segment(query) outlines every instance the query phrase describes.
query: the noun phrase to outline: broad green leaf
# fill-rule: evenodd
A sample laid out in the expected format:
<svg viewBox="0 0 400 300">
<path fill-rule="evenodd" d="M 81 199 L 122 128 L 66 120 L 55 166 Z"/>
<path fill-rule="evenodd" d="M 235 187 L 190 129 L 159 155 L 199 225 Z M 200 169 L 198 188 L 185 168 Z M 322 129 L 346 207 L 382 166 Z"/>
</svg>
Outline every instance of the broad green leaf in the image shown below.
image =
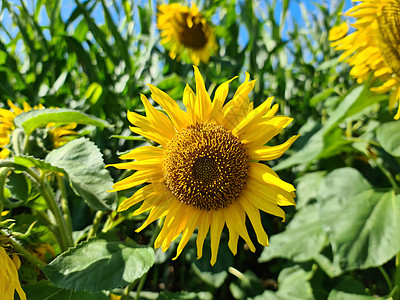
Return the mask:
<svg viewBox="0 0 400 300">
<path fill-rule="evenodd" d="M 296 197 L 297 195 L 296 205 L 297 209 L 299 209 L 306 205 L 311 201 L 317 199 L 318 191 L 319 187 L 321 183 L 324 178 L 324 172 L 315 172 L 306 174 L 302 176 L 295 182 L 296 190 Z"/>
<path fill-rule="evenodd" d="M 351 168 L 340 168 L 336 169 L 327 175 L 320 186 L 318 193 L 318 200 L 324 205 L 330 205 L 332 202 L 332 206 L 339 202 L 341 203 L 345 201 L 351 196 L 361 193 L 372 188 L 371 184 L 364 178 L 358 170 Z M 331 201 L 332 199 L 336 199 L 336 201 Z"/>
<path fill-rule="evenodd" d="M 84 138 L 80 138 L 69 142 L 63 146 L 50 152 L 45 158 L 45 162 L 62 169 L 69 180 L 72 187 L 88 204 L 93 210 L 111 210 L 115 207 L 117 200 L 116 193 L 111 193 L 107 192 L 113 186 L 113 181 L 103 162 L 102 155 L 94 143 Z"/>
<path fill-rule="evenodd" d="M 111 125 L 108 122 L 75 110 L 69 109 L 38 109 L 25 112 L 15 117 L 14 122 L 16 127 L 23 128 L 25 132 L 29 135 L 37 128 L 44 127 L 49 123 L 63 124 L 74 123 L 89 125 L 92 125 L 100 127 L 107 127 Z"/>
<path fill-rule="evenodd" d="M 378 127 L 376 133 L 377 139 L 378 141 L 385 150 L 386 151 L 390 154 L 397 157 L 400 156 L 400 122 L 396 121 L 392 122 L 388 122 L 383 124 Z"/>
<path fill-rule="evenodd" d="M 7 182 L 5 187 L 9 190 L 11 194 L 11 198 L 21 201 L 25 201 L 24 202 L 28 201 L 31 189 L 31 185 L 29 181 L 28 182 L 24 174 L 20 173 L 11 173 L 7 178 Z"/>
<path fill-rule="evenodd" d="M 287 227 L 286 230 L 281 233 L 271 236 L 270 243 L 270 247 L 265 247 L 259 259 L 259 262 L 267 262 L 274 258 L 280 257 L 299 262 L 307 261 L 313 258 L 323 248 L 326 237 L 320 223 L 318 212 L 314 205 L 308 205 L 299 210 Z"/>
<path fill-rule="evenodd" d="M 270 299 L 273 300 L 285 300 L 289 299 L 294 300 L 310 300 L 314 299 L 312 287 L 309 280 L 312 276 L 312 272 L 307 272 L 299 266 L 297 265 L 282 270 L 278 277 L 278 284 L 279 288 L 277 292 L 273 292 L 267 290 L 262 294 L 251 299 L 256 300 Z"/>
<path fill-rule="evenodd" d="M 94 293 L 83 291 L 77 291 L 62 289 L 55 286 L 51 284 L 47 281 L 43 281 L 37 282 L 39 283 L 25 285 L 23 288 L 29 300 L 83 300 L 81 299 L 90 300 L 107 300 L 110 298 L 104 293 L 98 292 Z"/>
<path fill-rule="evenodd" d="M 299 266 L 297 265 L 282 270 L 278 276 L 278 280 L 279 288 L 277 293 L 281 298 L 286 299 L 308 299 L 306 300 L 314 299 L 311 285 L 309 281 L 313 273 L 307 272 Z"/>
<path fill-rule="evenodd" d="M 373 190 L 371 186 L 357 170 L 349 168 L 335 169 L 329 174 L 321 185 L 318 199 L 320 203 L 320 219 L 324 229 L 327 234 L 332 246 L 333 256 L 333 265 L 337 265 L 343 270 L 365 269 L 365 268 L 378 266 L 388 261 L 400 250 L 400 239 L 397 234 L 400 230 L 400 223 L 396 221 L 400 218 L 400 196 L 396 196 L 391 192 L 384 193 Z"/>
<path fill-rule="evenodd" d="M 105 290 L 110 290 L 120 287 L 124 287 L 143 276 L 150 268 L 154 263 L 154 250 L 149 247 L 133 247 L 125 243 L 112 241 L 112 242 L 100 239 L 94 239 L 83 243 L 65 252 L 60 255 L 48 265 L 42 267 L 43 271 L 49 280 L 55 285 L 62 288 L 73 289 L 79 291 L 84 290 L 94 292 Z"/>
<path fill-rule="evenodd" d="M 366 268 L 379 266 L 385 263 L 400 251 L 400 239 L 397 234 L 400 230 L 400 225 L 397 221 L 400 217 L 400 196 L 395 196 L 392 192 L 380 193 L 369 190 L 349 198 L 344 203 L 336 203 L 338 208 L 334 211 L 324 209 L 321 213 L 321 218 L 324 224 L 331 242 L 335 260 L 343 270 L 365 269 Z"/>
</svg>

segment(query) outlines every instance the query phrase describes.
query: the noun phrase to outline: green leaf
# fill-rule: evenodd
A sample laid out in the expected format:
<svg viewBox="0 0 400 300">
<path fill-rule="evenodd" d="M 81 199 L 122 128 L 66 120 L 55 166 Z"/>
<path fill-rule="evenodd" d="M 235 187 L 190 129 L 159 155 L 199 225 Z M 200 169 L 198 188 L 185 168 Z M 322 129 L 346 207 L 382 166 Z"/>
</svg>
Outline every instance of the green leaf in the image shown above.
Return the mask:
<svg viewBox="0 0 400 300">
<path fill-rule="evenodd" d="M 297 209 L 299 209 L 306 205 L 310 202 L 315 199 L 316 201 L 318 194 L 318 189 L 320 185 L 324 178 L 324 172 L 315 172 L 306 174 L 302 176 L 297 180 L 295 185 L 296 187 L 296 197 L 297 195 L 296 205 Z"/>
<path fill-rule="evenodd" d="M 72 109 L 38 109 L 25 112 L 15 117 L 14 122 L 16 127 L 23 128 L 26 134 L 30 135 L 36 128 L 45 127 L 49 123 L 53 122 L 57 124 L 61 124 L 76 123 L 80 124 L 93 125 L 99 127 L 107 127 L 111 126 L 108 122 Z"/>
<path fill-rule="evenodd" d="M 88 204 L 93 210 L 111 210 L 115 207 L 117 200 L 116 193 L 110 193 L 106 191 L 112 188 L 113 181 L 103 162 L 102 155 L 94 143 L 84 138 L 80 138 L 70 142 L 63 146 L 50 152 L 45 158 L 45 162 L 62 169 L 69 180 L 72 187 Z"/>
<path fill-rule="evenodd" d="M 343 270 L 364 269 L 381 265 L 393 257 L 400 249 L 400 239 L 397 234 L 400 230 L 400 223 L 396 221 L 400 218 L 400 195 L 395 196 L 392 192 L 383 193 L 375 191 L 365 179 L 357 170 L 349 168 L 342 168 L 334 171 L 329 174 L 321 185 L 319 194 L 321 223 L 332 245 L 333 257 L 333 264 L 338 266 Z"/>
<path fill-rule="evenodd" d="M 310 277 L 312 276 L 312 272 L 307 272 L 299 266 L 297 265 L 282 270 L 279 275 L 278 282 L 279 288 L 277 292 L 274 292 L 266 290 L 264 293 L 252 299 L 255 300 L 269 299 L 274 300 L 285 300 L 289 299 L 294 300 L 310 300 L 314 299 L 313 292 L 311 285 L 309 281 Z"/>
<path fill-rule="evenodd" d="M 376 133 L 378 141 L 385 150 L 386 151 L 390 154 L 394 156 L 399 157 L 400 155 L 400 123 L 397 121 L 393 121 L 395 122 L 391 122 L 385 123 L 379 126 Z"/>
<path fill-rule="evenodd" d="M 11 173 L 7 178 L 7 183 L 5 187 L 10 191 L 11 195 L 11 197 L 17 200 L 24 201 L 24 202 L 28 201 L 29 195 L 31 190 L 31 186 L 29 181 L 27 181 L 25 175 L 21 173 Z"/>
<path fill-rule="evenodd" d="M 329 97 L 335 90 L 335 88 L 331 87 L 333 88 L 326 89 L 315 95 L 309 100 L 311 106 L 315 106 L 315 105 Z"/>
<path fill-rule="evenodd" d="M 55 167 L 53 166 L 49 163 L 47 163 L 43 160 L 30 156 L 14 156 L 14 162 L 17 164 L 27 167 L 27 168 L 36 167 L 42 170 L 46 170 L 55 172 L 66 173 L 64 172 L 66 171 L 61 168 Z"/>
<path fill-rule="evenodd" d="M 23 288 L 29 300 L 79 300 L 83 299 L 88 300 L 109 300 L 108 296 L 104 293 L 99 292 L 95 293 L 88 292 L 82 291 L 75 291 L 71 290 L 61 289 L 51 284 L 47 281 L 41 281 L 34 284 L 25 285 Z"/>
<path fill-rule="evenodd" d="M 48 265 L 42 267 L 43 271 L 49 280 L 55 285 L 62 288 L 72 289 L 80 291 L 83 290 L 94 292 L 105 290 L 110 290 L 120 287 L 124 287 L 143 276 L 150 268 L 154 263 L 154 250 L 149 247 L 133 247 L 125 243 L 112 241 L 112 242 L 100 239 L 96 240 L 94 239 L 83 243 L 65 252 L 60 255 Z"/>
<path fill-rule="evenodd" d="M 259 262 L 267 262 L 274 258 L 280 257 L 292 260 L 298 262 L 308 261 L 318 254 L 323 247 L 326 236 L 321 226 L 317 210 L 314 205 L 308 205 L 299 210 L 287 227 L 286 230 L 281 233 L 273 235 L 270 240 L 270 247 L 265 247 L 259 259 Z"/>
</svg>

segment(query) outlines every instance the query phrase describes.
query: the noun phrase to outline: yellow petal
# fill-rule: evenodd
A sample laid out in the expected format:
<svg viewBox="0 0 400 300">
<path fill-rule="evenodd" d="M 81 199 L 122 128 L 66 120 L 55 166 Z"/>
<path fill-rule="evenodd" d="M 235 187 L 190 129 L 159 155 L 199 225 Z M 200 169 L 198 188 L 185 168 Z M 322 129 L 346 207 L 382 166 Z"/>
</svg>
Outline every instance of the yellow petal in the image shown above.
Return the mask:
<svg viewBox="0 0 400 300">
<path fill-rule="evenodd" d="M 216 211 L 214 211 L 211 215 L 210 233 L 211 239 L 211 257 L 210 264 L 213 266 L 216 262 L 218 251 L 221 234 L 224 226 L 225 222 L 223 214 L 220 209 Z"/>
<path fill-rule="evenodd" d="M 191 88 L 188 84 L 186 84 L 183 96 L 183 102 L 187 110 L 188 118 L 189 123 L 194 125 L 199 120 L 195 112 L 195 108 L 196 96 Z"/>
<path fill-rule="evenodd" d="M 253 109 L 231 132 L 235 135 L 240 135 L 242 131 L 244 131 L 249 127 L 250 127 L 260 120 L 263 115 L 265 115 L 265 113 L 269 111 L 273 98 L 274 97 L 270 97 L 255 109 Z"/>
<path fill-rule="evenodd" d="M 172 123 L 170 119 L 164 114 L 153 107 L 145 96 L 141 94 L 141 100 L 144 106 L 146 111 L 146 115 L 150 121 L 153 125 L 153 127 L 157 129 L 159 133 L 169 139 L 171 139 L 175 136 L 176 132 Z"/>
<path fill-rule="evenodd" d="M 159 159 L 163 159 L 165 152 L 162 148 L 151 146 L 143 146 L 141 147 L 135 148 L 135 149 L 126 154 L 120 156 L 119 158 L 123 160 L 132 159 L 138 160 L 149 159 L 153 159 L 157 158 Z"/>
<path fill-rule="evenodd" d="M 193 65 L 196 84 L 196 95 L 195 108 L 194 106 L 195 113 L 199 120 L 205 123 L 210 119 L 212 110 L 211 101 L 211 100 L 205 87 L 204 81 L 200 73 L 199 69 L 195 66 L 194 67 Z"/>
<path fill-rule="evenodd" d="M 245 200 L 244 198 L 240 197 L 239 200 L 240 205 L 242 206 L 248 216 L 256 234 L 258 242 L 262 245 L 264 246 L 268 246 L 268 236 L 265 231 L 262 225 L 260 214 L 259 210 L 250 202 Z"/>
<path fill-rule="evenodd" d="M 175 127 L 177 131 L 179 131 L 186 127 L 188 123 L 187 116 L 186 112 L 182 111 L 176 101 L 175 101 L 167 94 L 156 87 L 150 84 L 148 84 L 152 93 L 152 97 L 167 113 Z"/>
<path fill-rule="evenodd" d="M 206 211 L 203 211 L 200 216 L 200 221 L 197 238 L 196 242 L 197 250 L 197 259 L 200 259 L 202 256 L 203 247 L 204 241 L 208 233 L 211 221 L 210 212 Z"/>
<path fill-rule="evenodd" d="M 264 146 L 256 148 L 249 149 L 248 153 L 251 159 L 256 160 L 265 160 L 263 161 L 272 160 L 278 158 L 289 148 L 300 135 L 294 135 L 296 136 L 292 136 L 289 140 L 284 143 L 280 145 L 269 147 L 271 146 Z"/>
<path fill-rule="evenodd" d="M 119 206 L 117 211 L 119 212 L 127 210 L 127 209 L 136 204 L 144 200 L 148 194 L 152 192 L 153 190 L 153 186 L 154 185 L 150 184 L 146 186 L 142 188 L 141 188 L 137 191 L 130 197 L 124 200 Z"/>
<path fill-rule="evenodd" d="M 245 201 L 249 201 L 251 203 L 257 208 L 263 211 L 276 216 L 281 217 L 285 221 L 285 213 L 278 205 L 278 199 L 273 197 L 275 195 L 267 195 L 261 191 L 257 190 L 257 186 L 251 185 L 248 184 L 246 189 L 242 191 L 241 197 L 244 197 Z"/>
<path fill-rule="evenodd" d="M 249 167 L 248 176 L 253 180 L 259 181 L 260 183 L 264 183 L 272 185 L 282 189 L 289 193 L 295 191 L 295 190 L 294 186 L 280 179 L 278 175 L 269 167 L 266 165 L 259 163 L 250 162 Z"/>
</svg>

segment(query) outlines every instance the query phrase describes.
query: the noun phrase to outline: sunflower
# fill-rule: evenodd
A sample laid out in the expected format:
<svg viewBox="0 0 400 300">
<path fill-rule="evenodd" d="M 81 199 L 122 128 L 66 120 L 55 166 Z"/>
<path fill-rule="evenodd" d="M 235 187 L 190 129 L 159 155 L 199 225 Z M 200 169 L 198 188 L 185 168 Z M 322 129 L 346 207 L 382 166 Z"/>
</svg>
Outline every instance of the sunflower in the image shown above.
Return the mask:
<svg viewBox="0 0 400 300">
<path fill-rule="evenodd" d="M 193 2 L 191 8 L 186 7 L 177 3 L 158 6 L 157 26 L 161 32 L 161 42 L 169 51 L 169 56 L 173 59 L 177 58 L 179 60 L 182 52 L 190 57 L 192 64 L 198 65 L 200 61 L 207 63 L 211 55 L 217 47 L 213 31 L 203 16 L 198 10 L 197 6 Z"/>
<path fill-rule="evenodd" d="M 379 79 L 381 85 L 376 87 L 371 87 L 370 90 L 377 93 L 385 93 L 392 90 L 389 100 L 389 109 L 393 110 L 400 97 L 400 50 L 398 46 L 400 42 L 400 1 L 396 0 L 361 0 L 359 4 L 353 7 L 345 13 L 345 16 L 357 19 L 352 25 L 355 30 L 347 36 L 348 26 L 344 23 L 331 29 L 328 40 L 335 41 L 330 45 L 337 50 L 344 50 L 344 53 L 340 56 L 340 60 L 347 59 L 347 63 L 352 67 L 350 74 L 357 79 L 358 84 L 369 78 L 371 73 L 374 79 Z M 400 105 L 394 118 L 399 120 L 400 116 Z"/>
<path fill-rule="evenodd" d="M 237 251 L 237 243 L 240 235 L 254 253 L 255 249 L 246 228 L 246 213 L 254 229 L 258 242 L 262 245 L 268 245 L 268 237 L 262 226 L 259 209 L 285 219 L 285 213 L 279 206 L 295 205 L 294 198 L 294 187 L 280 179 L 272 169 L 257 161 L 277 159 L 286 151 L 298 136 L 294 136 L 284 143 L 276 146 L 264 146 L 264 144 L 276 135 L 293 120 L 287 116 L 275 116 L 278 106 L 271 107 L 272 97 L 268 99 L 254 110 L 248 96 L 256 81 L 249 81 L 249 74 L 228 103 L 224 105 L 228 92 L 230 80 L 220 85 L 216 91 L 212 102 L 206 90 L 203 79 L 197 67 L 194 67 L 196 86 L 196 94 L 187 84 L 183 96 L 183 102 L 186 107 L 186 111 L 181 110 L 176 102 L 165 93 L 153 85 L 149 85 L 153 99 L 164 109 L 167 115 L 155 109 L 144 95 L 140 96 L 146 111 L 146 117 L 133 112 L 128 111 L 128 119 L 134 126 L 130 127 L 131 131 L 159 144 L 159 146 L 143 146 L 121 156 L 123 160 L 136 160 L 110 165 L 120 169 L 137 170 L 134 174 L 114 184 L 114 191 L 124 190 L 147 183 L 119 205 L 118 211 L 123 211 L 136 204 L 143 201 L 141 207 L 134 212 L 134 216 L 150 210 L 147 220 L 136 231 L 140 231 L 155 220 L 165 217 L 161 230 L 154 244 L 155 248 L 162 247 L 163 252 L 168 249 L 172 241 L 182 234 L 175 258 L 179 256 L 194 231 L 198 227 L 197 242 L 198 259 L 202 256 L 202 249 L 206 235 L 210 230 L 211 244 L 211 265 L 215 264 L 222 231 L 226 223 L 229 233 L 229 247 L 234 255 Z"/>
<path fill-rule="evenodd" d="M 7 100 L 8 105 L 11 110 L 0 108 L 0 159 L 7 158 L 10 152 L 6 147 L 10 141 L 10 137 L 12 132 L 15 128 L 14 122 L 14 118 L 24 112 L 39 109 L 44 109 L 44 106 L 41 104 L 32 108 L 28 103 L 24 102 L 23 105 L 23 109 L 16 106 L 9 100 Z M 49 128 L 49 133 L 52 139 L 53 144 L 53 148 L 57 148 L 69 141 L 71 135 L 77 135 L 77 132 L 73 131 L 77 124 L 73 123 L 64 126 L 56 127 L 54 123 L 50 123 L 46 126 Z"/>
<path fill-rule="evenodd" d="M 0 269 L 0 293 L 3 297 L 0 299 L 9 300 L 13 300 L 15 292 L 16 290 L 21 300 L 26 300 L 26 295 L 21 286 L 19 281 L 18 274 L 18 270 L 21 264 L 17 254 L 12 254 L 12 258 L 10 258 L 5 249 L 0 245 L 0 263 L 2 267 Z"/>
</svg>

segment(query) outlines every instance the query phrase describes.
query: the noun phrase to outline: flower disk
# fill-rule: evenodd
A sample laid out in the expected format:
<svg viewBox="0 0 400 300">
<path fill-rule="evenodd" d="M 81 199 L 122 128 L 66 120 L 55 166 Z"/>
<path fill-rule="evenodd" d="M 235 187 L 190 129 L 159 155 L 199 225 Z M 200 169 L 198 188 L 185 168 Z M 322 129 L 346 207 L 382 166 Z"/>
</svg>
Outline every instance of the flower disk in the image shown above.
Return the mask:
<svg viewBox="0 0 400 300">
<path fill-rule="evenodd" d="M 179 201 L 203 210 L 219 209 L 227 206 L 237 199 L 247 179 L 248 162 L 249 158 L 243 145 L 239 140 L 221 126 L 214 124 L 196 124 L 188 127 L 174 137 L 168 145 L 164 162 L 164 174 L 166 185 L 172 193 Z"/>
</svg>

